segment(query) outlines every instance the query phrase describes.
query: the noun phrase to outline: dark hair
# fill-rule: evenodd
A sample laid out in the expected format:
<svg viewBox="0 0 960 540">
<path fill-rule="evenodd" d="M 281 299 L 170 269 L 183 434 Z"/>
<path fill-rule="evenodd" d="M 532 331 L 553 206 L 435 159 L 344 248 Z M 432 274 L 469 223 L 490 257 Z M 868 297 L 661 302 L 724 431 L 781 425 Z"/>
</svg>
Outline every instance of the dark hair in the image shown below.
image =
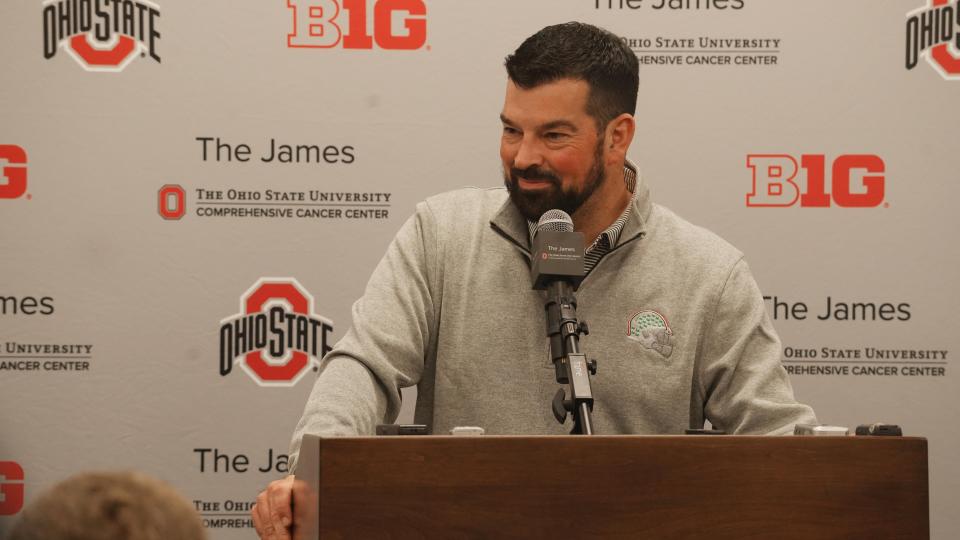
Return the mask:
<svg viewBox="0 0 960 540">
<path fill-rule="evenodd" d="M 587 105 L 587 113 L 597 121 L 598 130 L 603 130 L 611 120 L 622 113 L 635 114 L 639 81 L 638 71 L 639 65 L 637 57 L 623 40 L 610 32 L 592 25 L 578 22 L 569 22 L 546 27 L 525 40 L 514 53 L 506 58 L 505 65 L 510 79 L 519 87 L 527 89 L 566 78 L 586 81 L 590 89 Z"/>
</svg>

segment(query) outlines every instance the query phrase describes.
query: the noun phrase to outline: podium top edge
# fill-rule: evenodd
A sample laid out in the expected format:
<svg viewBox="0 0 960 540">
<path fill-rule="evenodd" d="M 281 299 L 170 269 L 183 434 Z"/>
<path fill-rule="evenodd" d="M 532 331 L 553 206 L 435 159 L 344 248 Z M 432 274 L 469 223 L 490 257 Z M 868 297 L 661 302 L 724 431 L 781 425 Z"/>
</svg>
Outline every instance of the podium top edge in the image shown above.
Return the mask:
<svg viewBox="0 0 960 540">
<path fill-rule="evenodd" d="M 683 441 L 766 441 L 807 441 L 816 440 L 897 441 L 926 442 L 928 438 L 917 436 L 859 436 L 853 435 L 841 436 L 753 435 L 593 435 L 589 436 L 575 435 L 486 435 L 472 436 L 450 435 L 381 435 L 359 436 L 331 436 L 327 437 L 313 434 L 305 434 L 304 438 L 318 439 L 325 442 L 334 441 L 354 442 L 378 440 L 399 441 L 423 441 L 427 440 L 458 441 L 520 441 L 527 440 L 540 442 L 555 441 L 618 441 L 668 441 L 672 442 Z"/>
</svg>

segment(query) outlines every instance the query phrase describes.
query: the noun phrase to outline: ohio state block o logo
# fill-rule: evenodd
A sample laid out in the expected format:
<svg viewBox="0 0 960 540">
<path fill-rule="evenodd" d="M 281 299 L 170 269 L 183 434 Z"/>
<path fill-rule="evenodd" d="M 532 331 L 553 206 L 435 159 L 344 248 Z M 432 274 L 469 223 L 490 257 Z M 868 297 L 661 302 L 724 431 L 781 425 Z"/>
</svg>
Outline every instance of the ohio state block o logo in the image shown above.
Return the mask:
<svg viewBox="0 0 960 540">
<path fill-rule="evenodd" d="M 43 40 L 43 56 L 48 60 L 54 58 L 62 48 L 84 69 L 93 72 L 121 72 L 138 57 L 149 57 L 159 63 L 161 59 L 157 49 L 161 36 L 158 26 L 160 18 L 160 8 L 150 0 L 42 0 Z"/>
<path fill-rule="evenodd" d="M 312 358 L 314 366 L 331 349 L 328 338 L 333 329 L 332 322 L 313 313 L 313 298 L 294 278 L 261 278 L 240 297 L 240 314 L 221 321 L 220 336 L 220 372 L 224 377 L 231 372 L 234 363 L 238 361 L 251 378 L 262 386 L 293 386 L 310 370 Z"/>
<path fill-rule="evenodd" d="M 158 191 L 158 212 L 163 219 L 172 220 L 179 220 L 186 214 L 186 194 L 184 189 L 178 185 L 165 185 Z"/>
</svg>

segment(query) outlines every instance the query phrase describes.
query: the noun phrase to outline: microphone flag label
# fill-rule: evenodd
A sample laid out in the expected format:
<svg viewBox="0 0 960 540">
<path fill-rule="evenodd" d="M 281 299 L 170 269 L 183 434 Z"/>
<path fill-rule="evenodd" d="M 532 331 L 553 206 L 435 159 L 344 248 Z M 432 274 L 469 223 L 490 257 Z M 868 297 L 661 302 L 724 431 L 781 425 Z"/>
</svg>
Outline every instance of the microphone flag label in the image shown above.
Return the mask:
<svg viewBox="0 0 960 540">
<path fill-rule="evenodd" d="M 537 232 L 533 242 L 533 252 L 531 268 L 531 273 L 534 283 L 534 289 L 540 290 L 545 289 L 550 281 L 565 278 L 577 287 L 584 277 L 584 237 L 582 233 L 576 232 L 544 231 Z"/>
</svg>

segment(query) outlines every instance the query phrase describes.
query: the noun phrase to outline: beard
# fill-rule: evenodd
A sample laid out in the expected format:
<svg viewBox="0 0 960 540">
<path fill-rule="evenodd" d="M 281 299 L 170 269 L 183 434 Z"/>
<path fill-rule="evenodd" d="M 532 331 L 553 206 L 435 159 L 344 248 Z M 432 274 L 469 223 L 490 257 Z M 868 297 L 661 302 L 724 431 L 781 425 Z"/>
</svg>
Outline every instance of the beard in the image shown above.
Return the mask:
<svg viewBox="0 0 960 540">
<path fill-rule="evenodd" d="M 560 178 L 551 172 L 534 166 L 523 169 L 512 167 L 504 171 L 504 183 L 515 206 L 527 220 L 536 222 L 547 210 L 560 209 L 572 216 L 606 180 L 605 173 L 602 166 L 603 154 L 603 141 L 601 137 L 595 148 L 592 165 L 579 189 L 574 186 L 570 189 L 562 189 Z M 550 185 L 545 188 L 532 191 L 524 191 L 519 187 L 519 178 L 547 181 Z"/>
</svg>

